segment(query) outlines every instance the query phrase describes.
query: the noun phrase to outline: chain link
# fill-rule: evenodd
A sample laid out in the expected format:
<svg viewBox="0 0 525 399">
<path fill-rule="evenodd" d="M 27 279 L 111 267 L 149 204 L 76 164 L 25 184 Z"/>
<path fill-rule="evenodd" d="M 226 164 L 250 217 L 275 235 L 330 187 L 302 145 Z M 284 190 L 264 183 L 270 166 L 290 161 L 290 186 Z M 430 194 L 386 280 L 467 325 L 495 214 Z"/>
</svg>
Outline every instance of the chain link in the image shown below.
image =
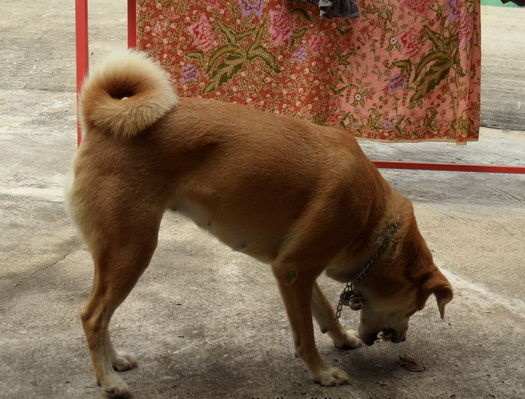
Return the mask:
<svg viewBox="0 0 525 399">
<path fill-rule="evenodd" d="M 400 218 L 398 217 L 395 223 L 394 223 L 389 227 L 388 232 L 383 241 L 377 250 L 372 257 L 361 270 L 357 276 L 357 277 L 352 280 L 347 282 L 341 294 L 337 305 L 336 314 L 336 319 L 340 318 L 343 306 L 344 299 L 348 292 L 352 292 L 357 285 L 362 281 L 367 273 L 371 267 L 386 248 L 389 244 L 392 239 L 394 234 L 399 227 L 400 222 Z"/>
</svg>

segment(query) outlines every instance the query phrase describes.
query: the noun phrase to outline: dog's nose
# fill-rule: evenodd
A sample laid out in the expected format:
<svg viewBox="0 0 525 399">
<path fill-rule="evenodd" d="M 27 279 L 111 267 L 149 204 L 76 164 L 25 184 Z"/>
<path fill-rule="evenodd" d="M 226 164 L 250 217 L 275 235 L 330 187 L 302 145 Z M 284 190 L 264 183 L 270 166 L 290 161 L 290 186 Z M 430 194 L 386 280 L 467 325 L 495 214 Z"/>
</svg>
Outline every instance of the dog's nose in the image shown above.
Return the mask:
<svg viewBox="0 0 525 399">
<path fill-rule="evenodd" d="M 362 342 L 363 342 L 368 346 L 372 346 L 375 342 L 377 338 L 377 331 L 375 334 L 371 334 L 365 337 L 361 337 Z"/>
<path fill-rule="evenodd" d="M 405 342 L 406 340 L 406 331 L 405 333 L 399 334 L 396 333 L 394 338 L 393 341 L 394 343 L 398 343 Z"/>
</svg>

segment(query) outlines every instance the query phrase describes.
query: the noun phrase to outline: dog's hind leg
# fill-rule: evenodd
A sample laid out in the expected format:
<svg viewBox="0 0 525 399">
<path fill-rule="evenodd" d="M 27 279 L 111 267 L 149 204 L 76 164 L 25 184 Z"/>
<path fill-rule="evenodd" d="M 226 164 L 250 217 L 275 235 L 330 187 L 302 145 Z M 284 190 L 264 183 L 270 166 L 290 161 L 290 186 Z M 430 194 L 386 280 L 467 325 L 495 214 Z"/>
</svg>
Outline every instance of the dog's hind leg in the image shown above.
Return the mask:
<svg viewBox="0 0 525 399">
<path fill-rule="evenodd" d="M 335 313 L 331 305 L 321 290 L 318 284 L 314 282 L 312 300 L 312 313 L 323 333 L 327 333 L 333 341 L 335 346 L 342 349 L 354 349 L 361 346 L 361 342 L 354 331 L 348 331 L 344 328 L 336 317 Z"/>
<path fill-rule="evenodd" d="M 136 365 L 135 360 L 129 355 L 120 355 L 113 349 L 108 329 L 110 320 L 114 312 L 127 296 L 149 263 L 156 246 L 161 213 L 157 216 L 139 217 L 131 212 L 120 211 L 121 218 L 112 218 L 110 222 L 104 224 L 104 228 L 97 229 L 98 236 L 96 240 L 88 241 L 95 265 L 95 273 L 92 291 L 88 300 L 82 312 L 81 317 L 97 380 L 105 391 L 115 396 L 123 397 L 130 395 L 127 385 L 114 370 L 128 370 Z"/>
</svg>

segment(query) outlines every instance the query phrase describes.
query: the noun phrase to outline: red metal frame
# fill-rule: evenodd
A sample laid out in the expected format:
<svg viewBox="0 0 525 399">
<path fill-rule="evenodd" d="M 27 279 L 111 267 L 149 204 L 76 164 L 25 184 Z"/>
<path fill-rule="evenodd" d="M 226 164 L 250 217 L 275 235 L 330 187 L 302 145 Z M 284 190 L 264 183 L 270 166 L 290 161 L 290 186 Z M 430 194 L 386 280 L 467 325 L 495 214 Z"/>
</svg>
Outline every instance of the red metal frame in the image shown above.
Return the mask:
<svg viewBox="0 0 525 399">
<path fill-rule="evenodd" d="M 415 162 L 381 161 L 373 161 L 377 167 L 391 169 L 408 169 L 463 172 L 500 173 L 525 174 L 525 166 L 476 165 Z M 76 16 L 76 44 L 77 76 L 77 100 L 81 89 L 83 81 L 88 72 L 89 63 L 88 48 L 88 9 L 87 4 L 88 0 L 76 0 L 75 14 Z M 128 48 L 135 48 L 137 40 L 136 17 L 136 0 L 128 0 L 127 4 L 128 20 Z M 80 124 L 77 122 L 77 143 L 80 144 L 82 138 Z"/>
<path fill-rule="evenodd" d="M 128 48 L 135 48 L 137 40 L 136 17 L 136 0 L 128 0 L 128 9 L 127 7 L 128 13 Z"/>
<path fill-rule="evenodd" d="M 525 167 L 517 166 L 493 165 L 460 164 L 433 163 L 417 162 L 385 161 L 373 161 L 378 168 L 389 169 L 410 169 L 423 170 L 444 171 L 467 172 L 494 173 L 521 174 L 525 174 Z"/>
<path fill-rule="evenodd" d="M 76 81 L 77 103 L 78 105 L 78 97 L 85 77 L 88 73 L 89 64 L 88 45 L 88 7 L 87 0 L 76 0 L 75 5 L 76 33 Z M 77 117 L 77 145 L 80 144 L 82 138 L 81 125 Z M 79 114 L 77 104 L 77 115 Z"/>
</svg>

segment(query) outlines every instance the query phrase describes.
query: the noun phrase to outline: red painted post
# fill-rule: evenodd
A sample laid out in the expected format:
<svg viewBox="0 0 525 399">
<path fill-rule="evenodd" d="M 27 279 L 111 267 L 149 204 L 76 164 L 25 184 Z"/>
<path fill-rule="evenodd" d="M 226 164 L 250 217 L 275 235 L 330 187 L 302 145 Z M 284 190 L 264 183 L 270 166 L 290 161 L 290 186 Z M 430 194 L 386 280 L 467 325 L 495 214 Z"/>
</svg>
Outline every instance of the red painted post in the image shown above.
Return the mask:
<svg viewBox="0 0 525 399">
<path fill-rule="evenodd" d="M 88 7 L 87 0 L 75 0 L 75 7 L 76 33 L 76 81 L 77 103 L 78 104 L 78 98 L 84 79 L 88 72 L 89 67 L 88 44 Z M 77 116 L 77 144 L 78 146 L 82 140 L 82 133 L 80 123 Z M 77 114 L 78 116 L 78 105 L 77 106 Z"/>
<path fill-rule="evenodd" d="M 128 6 L 127 10 L 128 14 L 128 48 L 135 48 L 137 43 L 136 12 L 136 0 L 128 0 Z"/>
</svg>

